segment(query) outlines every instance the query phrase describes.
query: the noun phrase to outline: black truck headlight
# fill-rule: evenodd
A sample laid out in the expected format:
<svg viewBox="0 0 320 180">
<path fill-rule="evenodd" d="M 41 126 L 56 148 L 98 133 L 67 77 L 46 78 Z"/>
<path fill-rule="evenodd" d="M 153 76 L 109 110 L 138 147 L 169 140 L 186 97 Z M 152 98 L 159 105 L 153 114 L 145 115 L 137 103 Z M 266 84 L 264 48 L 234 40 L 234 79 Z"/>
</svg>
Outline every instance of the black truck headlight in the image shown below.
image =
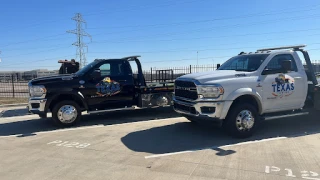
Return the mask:
<svg viewBox="0 0 320 180">
<path fill-rule="evenodd" d="M 46 88 L 44 86 L 40 85 L 35 85 L 37 86 L 30 86 L 29 88 L 30 96 L 33 97 L 42 97 L 45 93 L 46 95 Z"/>
</svg>

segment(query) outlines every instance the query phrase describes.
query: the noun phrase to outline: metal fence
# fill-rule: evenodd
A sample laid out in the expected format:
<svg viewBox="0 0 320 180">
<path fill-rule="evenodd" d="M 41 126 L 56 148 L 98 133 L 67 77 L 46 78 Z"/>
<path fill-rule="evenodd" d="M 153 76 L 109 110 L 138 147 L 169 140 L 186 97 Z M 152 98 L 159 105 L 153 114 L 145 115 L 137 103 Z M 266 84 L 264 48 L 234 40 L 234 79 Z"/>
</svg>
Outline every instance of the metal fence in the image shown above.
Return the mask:
<svg viewBox="0 0 320 180">
<path fill-rule="evenodd" d="M 27 97 L 29 96 L 28 87 L 28 81 L 27 81 L 23 79 L 19 79 L 19 78 L 16 74 L 12 74 L 10 78 L 6 77 L 6 78 L 1 80 L 0 83 L 0 97 L 7 97 L 18 98 Z"/>
<path fill-rule="evenodd" d="M 187 74 L 200 72 L 213 71 L 217 69 L 217 65 L 210 64 L 212 65 L 190 65 L 178 67 L 156 68 L 151 68 L 148 70 L 143 70 L 146 82 L 172 81 L 178 77 Z M 14 74 L 7 75 L 4 77 L 0 77 L 0 97 L 16 98 L 29 97 L 28 86 L 28 81 L 36 77 L 35 75 L 29 76 L 21 74 L 14 73 Z M 320 63 L 313 63 L 315 72 L 320 74 Z"/>
<path fill-rule="evenodd" d="M 217 66 L 212 64 L 210 65 L 192 65 L 177 67 L 173 67 L 159 68 L 153 67 L 149 69 L 151 70 L 145 70 L 143 71 L 146 82 L 173 81 L 180 76 L 187 74 L 201 72 L 212 71 L 216 70 Z"/>
</svg>

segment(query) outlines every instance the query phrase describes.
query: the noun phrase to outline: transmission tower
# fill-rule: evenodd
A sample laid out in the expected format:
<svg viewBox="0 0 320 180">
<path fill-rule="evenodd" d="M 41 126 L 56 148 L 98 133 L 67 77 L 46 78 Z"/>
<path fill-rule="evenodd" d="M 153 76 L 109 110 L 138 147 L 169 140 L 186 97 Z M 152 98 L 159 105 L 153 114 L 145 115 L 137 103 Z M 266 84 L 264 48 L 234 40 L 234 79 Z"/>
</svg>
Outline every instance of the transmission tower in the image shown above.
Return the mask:
<svg viewBox="0 0 320 180">
<path fill-rule="evenodd" d="M 76 21 L 76 29 L 67 31 L 67 33 L 77 34 L 77 41 L 71 45 L 73 45 L 77 47 L 76 55 L 80 62 L 80 68 L 81 68 L 86 65 L 86 58 L 84 48 L 86 48 L 86 52 L 88 51 L 88 47 L 84 41 L 83 42 L 83 37 L 86 36 L 90 38 L 91 41 L 91 35 L 90 35 L 86 32 L 84 30 L 82 26 L 83 22 L 86 26 L 86 23 L 81 14 L 80 13 L 76 13 L 76 15 L 71 19 L 75 21 Z"/>
</svg>

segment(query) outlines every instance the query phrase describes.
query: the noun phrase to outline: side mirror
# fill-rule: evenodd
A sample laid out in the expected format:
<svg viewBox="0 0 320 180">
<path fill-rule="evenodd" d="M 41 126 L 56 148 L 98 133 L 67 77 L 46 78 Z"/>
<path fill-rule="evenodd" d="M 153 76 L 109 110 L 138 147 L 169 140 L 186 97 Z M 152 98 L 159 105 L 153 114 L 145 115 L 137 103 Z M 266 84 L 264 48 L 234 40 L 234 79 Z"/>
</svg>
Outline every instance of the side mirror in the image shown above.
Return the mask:
<svg viewBox="0 0 320 180">
<path fill-rule="evenodd" d="M 283 60 L 281 63 L 281 65 L 283 69 L 285 72 L 286 73 L 290 71 L 291 71 L 291 67 L 292 63 L 291 60 Z"/>
<path fill-rule="evenodd" d="M 101 73 L 100 69 L 96 69 L 92 72 L 91 77 L 94 79 L 99 79 L 101 77 Z"/>
</svg>

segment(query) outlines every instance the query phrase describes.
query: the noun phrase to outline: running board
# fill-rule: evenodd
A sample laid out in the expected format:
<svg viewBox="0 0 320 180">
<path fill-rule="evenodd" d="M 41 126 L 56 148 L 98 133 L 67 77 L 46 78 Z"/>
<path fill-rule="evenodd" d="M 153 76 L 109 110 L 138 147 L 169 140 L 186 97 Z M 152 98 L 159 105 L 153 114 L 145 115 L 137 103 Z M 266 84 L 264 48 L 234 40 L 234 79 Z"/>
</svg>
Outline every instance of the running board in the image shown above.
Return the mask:
<svg viewBox="0 0 320 180">
<path fill-rule="evenodd" d="M 93 111 L 89 111 L 86 113 L 90 114 L 94 114 L 106 112 L 120 111 L 125 110 L 133 110 L 138 108 L 133 107 L 129 107 L 127 108 L 121 108 L 113 109 L 103 110 Z"/>
<path fill-rule="evenodd" d="M 265 115 L 264 120 L 270 120 L 284 118 L 298 116 L 307 115 L 310 113 L 308 112 L 298 112 L 300 113 L 295 113 L 283 115 L 268 116 L 266 116 Z"/>
</svg>

